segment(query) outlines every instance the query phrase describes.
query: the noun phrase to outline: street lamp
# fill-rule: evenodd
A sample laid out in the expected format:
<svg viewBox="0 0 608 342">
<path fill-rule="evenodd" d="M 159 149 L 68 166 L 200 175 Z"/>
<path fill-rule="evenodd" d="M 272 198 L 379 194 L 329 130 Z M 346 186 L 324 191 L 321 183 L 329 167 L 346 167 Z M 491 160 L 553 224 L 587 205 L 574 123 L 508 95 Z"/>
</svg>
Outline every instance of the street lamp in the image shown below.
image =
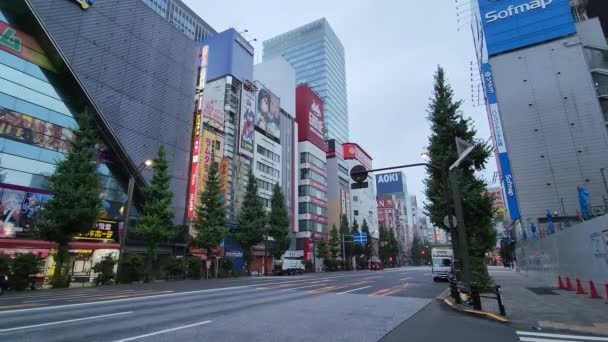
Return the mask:
<svg viewBox="0 0 608 342">
<path fill-rule="evenodd" d="M 123 233 L 120 239 L 120 243 L 119 258 L 117 268 L 117 272 L 116 283 L 118 283 L 122 268 L 124 260 L 124 256 L 126 244 L 127 234 L 129 219 L 130 208 L 132 204 L 133 195 L 135 183 L 135 176 L 132 172 L 130 175 L 128 184 L 127 201 L 125 208 L 123 211 Z M 137 174 L 140 174 L 145 168 L 149 168 L 153 166 L 154 162 L 150 159 L 146 159 L 139 164 L 137 170 Z"/>
</svg>

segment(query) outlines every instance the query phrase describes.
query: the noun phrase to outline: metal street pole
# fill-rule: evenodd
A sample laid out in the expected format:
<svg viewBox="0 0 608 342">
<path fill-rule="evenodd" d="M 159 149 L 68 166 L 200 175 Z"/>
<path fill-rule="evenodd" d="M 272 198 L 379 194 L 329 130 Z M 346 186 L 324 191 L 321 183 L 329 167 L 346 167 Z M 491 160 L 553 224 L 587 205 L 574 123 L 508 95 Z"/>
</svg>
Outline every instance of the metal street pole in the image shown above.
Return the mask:
<svg viewBox="0 0 608 342">
<path fill-rule="evenodd" d="M 135 179 L 132 174 L 129 179 L 128 185 L 127 200 L 126 208 L 124 209 L 123 226 L 123 232 L 121 238 L 119 234 L 120 241 L 119 258 L 118 262 L 117 269 L 116 283 L 119 283 L 119 278 L 121 275 L 122 270 L 124 261 L 124 256 L 127 236 L 127 232 L 129 219 L 130 207 L 131 207 L 134 188 Z"/>
<path fill-rule="evenodd" d="M 343 267 L 346 268 L 346 263 L 345 246 L 345 236 L 346 235 L 342 234 L 342 253 L 343 263 Z"/>
<path fill-rule="evenodd" d="M 462 201 L 458 181 L 459 170 L 455 169 L 450 173 L 449 178 L 453 195 L 454 205 L 456 213 L 458 234 L 459 246 L 464 274 L 464 278 L 466 282 L 470 283 L 472 279 L 471 274 L 471 267 L 468 249 L 466 230 L 464 224 L 464 217 L 462 205 Z"/>
<path fill-rule="evenodd" d="M 605 168 L 602 168 L 600 169 L 606 193 L 608 196 L 608 185 L 605 174 Z"/>
<path fill-rule="evenodd" d="M 266 228 L 265 237 L 265 246 L 264 253 L 263 266 L 262 270 L 264 275 L 267 275 L 267 269 L 266 271 L 267 265 L 267 259 L 268 241 L 268 228 Z"/>
</svg>

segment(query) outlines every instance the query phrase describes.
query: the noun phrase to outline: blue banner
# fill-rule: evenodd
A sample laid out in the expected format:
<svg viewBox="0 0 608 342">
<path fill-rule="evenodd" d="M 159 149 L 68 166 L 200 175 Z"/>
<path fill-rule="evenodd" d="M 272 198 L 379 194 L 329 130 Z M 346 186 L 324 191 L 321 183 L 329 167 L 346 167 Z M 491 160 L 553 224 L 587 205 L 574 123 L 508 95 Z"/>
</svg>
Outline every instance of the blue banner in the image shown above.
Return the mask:
<svg viewBox="0 0 608 342">
<path fill-rule="evenodd" d="M 404 192 L 404 188 L 403 183 L 404 183 L 403 176 L 402 172 L 392 172 L 390 173 L 380 174 L 376 175 L 376 180 L 377 194 L 388 194 L 399 193 Z"/>
</svg>

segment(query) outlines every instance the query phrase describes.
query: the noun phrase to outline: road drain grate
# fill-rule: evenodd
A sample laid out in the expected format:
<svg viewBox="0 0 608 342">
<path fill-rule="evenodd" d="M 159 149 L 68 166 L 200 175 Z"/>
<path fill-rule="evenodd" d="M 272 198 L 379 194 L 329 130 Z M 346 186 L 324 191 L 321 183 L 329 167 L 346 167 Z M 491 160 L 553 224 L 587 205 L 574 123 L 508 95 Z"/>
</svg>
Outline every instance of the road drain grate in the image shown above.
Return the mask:
<svg viewBox="0 0 608 342">
<path fill-rule="evenodd" d="M 538 295 L 559 295 L 559 293 L 554 292 L 554 288 L 540 287 L 535 287 L 537 288 L 532 287 L 528 287 L 528 291 L 529 290 Z"/>
</svg>

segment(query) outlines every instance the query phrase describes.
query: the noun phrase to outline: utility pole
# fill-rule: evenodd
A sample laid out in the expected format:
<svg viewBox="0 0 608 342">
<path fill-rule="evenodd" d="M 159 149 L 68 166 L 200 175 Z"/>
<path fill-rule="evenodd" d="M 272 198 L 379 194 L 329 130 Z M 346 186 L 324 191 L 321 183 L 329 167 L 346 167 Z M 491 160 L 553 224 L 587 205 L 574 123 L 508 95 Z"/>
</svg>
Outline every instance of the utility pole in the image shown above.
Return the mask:
<svg viewBox="0 0 608 342">
<path fill-rule="evenodd" d="M 449 175 L 452 192 L 453 194 L 454 206 L 456 213 L 458 233 L 458 241 L 462 263 L 462 267 L 464 274 L 464 278 L 465 282 L 470 283 L 472 279 L 471 274 L 471 267 L 468 249 L 468 245 L 465 226 L 464 225 L 464 216 L 462 206 L 462 202 L 458 180 L 459 170 L 456 169 Z"/>
</svg>

